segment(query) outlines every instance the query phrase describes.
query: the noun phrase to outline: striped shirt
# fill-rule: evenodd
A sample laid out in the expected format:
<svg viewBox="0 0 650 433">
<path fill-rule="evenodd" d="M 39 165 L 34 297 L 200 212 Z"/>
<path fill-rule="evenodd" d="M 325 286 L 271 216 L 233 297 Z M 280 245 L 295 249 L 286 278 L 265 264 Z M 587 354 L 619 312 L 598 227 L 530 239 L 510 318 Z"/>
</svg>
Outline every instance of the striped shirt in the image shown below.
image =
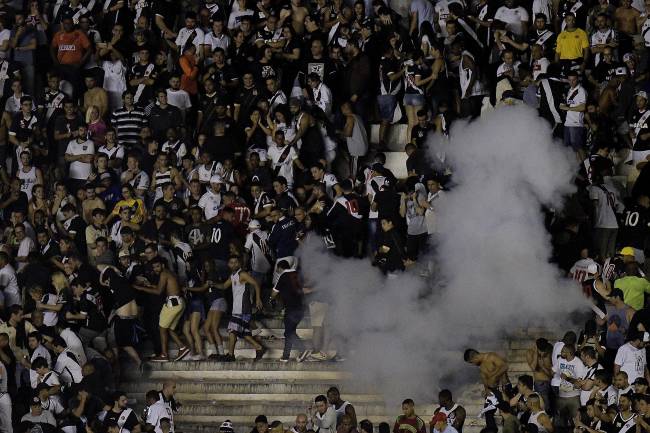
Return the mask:
<svg viewBox="0 0 650 433">
<path fill-rule="evenodd" d="M 134 146 L 138 141 L 140 130 L 147 125 L 147 120 L 144 113 L 141 109 L 135 108 L 131 111 L 128 111 L 124 106 L 114 111 L 111 118 L 111 122 L 117 132 L 118 142 L 128 148 Z"/>
</svg>

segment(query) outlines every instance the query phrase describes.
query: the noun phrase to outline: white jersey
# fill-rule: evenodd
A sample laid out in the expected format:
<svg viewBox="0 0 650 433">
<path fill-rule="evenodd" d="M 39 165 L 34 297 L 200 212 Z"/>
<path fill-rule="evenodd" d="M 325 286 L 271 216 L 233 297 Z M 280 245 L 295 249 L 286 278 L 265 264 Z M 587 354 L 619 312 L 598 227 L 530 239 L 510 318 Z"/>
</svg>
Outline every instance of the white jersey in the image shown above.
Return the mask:
<svg viewBox="0 0 650 433">
<path fill-rule="evenodd" d="M 614 362 L 615 364 L 620 366 L 621 371 L 627 372 L 628 378 L 628 382 L 633 383 L 638 378 L 643 378 L 646 366 L 646 353 L 645 348 L 641 349 L 638 349 L 629 342 L 619 347 Z"/>
<path fill-rule="evenodd" d="M 68 349 L 66 349 L 58 355 L 54 369 L 59 374 L 61 382 L 66 385 L 79 384 L 83 378 L 81 366 L 77 357 L 73 352 Z"/>
<path fill-rule="evenodd" d="M 37 180 L 37 171 L 36 167 L 32 166 L 27 172 L 24 171 L 24 167 L 17 171 L 17 176 L 21 183 L 21 190 L 27 194 L 29 200 L 32 198 L 32 187 L 36 184 Z"/>
<path fill-rule="evenodd" d="M 530 417 L 529 418 L 528 423 L 537 426 L 539 433 L 544 433 L 548 431 L 541 425 L 541 424 L 538 420 L 539 416 L 547 413 L 544 411 L 540 411 L 535 413 L 531 413 Z"/>
<path fill-rule="evenodd" d="M 336 413 L 337 419 L 337 424 L 339 424 L 342 417 L 345 415 L 347 406 L 351 403 L 347 401 L 344 401 L 339 408 L 334 408 Z"/>
<path fill-rule="evenodd" d="M 268 158 L 271 160 L 273 170 L 277 172 L 277 176 L 281 176 L 285 177 L 290 188 L 293 184 L 294 175 L 293 172 L 293 162 L 299 157 L 294 147 L 286 145 L 281 148 L 274 143 L 269 146 L 267 153 Z"/>
<path fill-rule="evenodd" d="M 585 367 L 582 361 L 576 356 L 570 361 L 560 357 L 558 360 L 558 370 L 560 374 L 559 397 L 578 397 L 580 394 L 580 389 L 577 389 L 574 384 L 564 379 L 563 375 L 567 376 L 570 378 L 575 378 L 579 379 L 585 376 Z"/>
<path fill-rule="evenodd" d="M 214 217 L 218 214 L 221 203 L 221 194 L 213 192 L 209 187 L 206 192 L 203 194 L 199 200 L 198 205 L 201 209 L 203 209 L 206 220 L 208 220 Z"/>
<path fill-rule="evenodd" d="M 584 282 L 587 278 L 588 268 L 591 265 L 598 265 L 593 259 L 589 258 L 585 259 L 581 259 L 576 262 L 572 267 L 569 272 L 570 276 L 576 281 L 580 283 Z"/>
<path fill-rule="evenodd" d="M 267 258 L 270 256 L 270 248 L 267 243 L 268 237 L 268 233 L 259 229 L 257 229 L 252 232 L 247 234 L 245 245 L 245 249 L 251 253 L 251 268 L 254 272 L 261 273 L 265 273 L 269 272 L 271 268 L 271 264 Z"/>
<path fill-rule="evenodd" d="M 241 270 L 238 270 L 230 276 L 233 296 L 233 301 L 232 314 L 236 314 L 240 315 L 245 314 L 251 312 L 249 311 L 245 312 L 244 303 L 246 302 L 245 298 L 246 294 L 246 284 L 242 282 L 240 278 L 240 274 Z"/>
<path fill-rule="evenodd" d="M 565 103 L 568 106 L 572 108 L 586 103 L 587 97 L 586 91 L 582 86 L 578 85 L 576 88 L 569 89 Z M 571 111 L 567 111 L 564 126 L 573 127 L 584 127 L 584 112 Z"/>
<path fill-rule="evenodd" d="M 16 299 L 20 300 L 20 291 L 19 287 L 17 283 L 16 273 L 13 267 L 9 263 L 0 270 L 0 289 L 4 292 L 5 300 L 5 304 L 8 299 Z M 4 305 L 7 307 L 10 305 Z"/>
<path fill-rule="evenodd" d="M 160 426 L 160 420 L 163 418 L 168 418 L 170 421 L 170 433 L 174 433 L 173 412 L 170 406 L 161 400 L 160 400 L 155 403 L 147 408 L 147 414 L 145 422 L 150 425 L 154 426 L 155 433 L 162 433 L 162 430 Z"/>
<path fill-rule="evenodd" d="M 65 153 L 76 156 L 83 155 L 95 155 L 95 150 L 94 143 L 90 140 L 86 140 L 80 143 L 77 139 L 74 139 L 69 142 Z M 90 163 L 79 161 L 70 162 L 69 173 L 69 178 L 77 180 L 86 180 L 91 173 L 92 169 L 92 163 Z"/>
</svg>

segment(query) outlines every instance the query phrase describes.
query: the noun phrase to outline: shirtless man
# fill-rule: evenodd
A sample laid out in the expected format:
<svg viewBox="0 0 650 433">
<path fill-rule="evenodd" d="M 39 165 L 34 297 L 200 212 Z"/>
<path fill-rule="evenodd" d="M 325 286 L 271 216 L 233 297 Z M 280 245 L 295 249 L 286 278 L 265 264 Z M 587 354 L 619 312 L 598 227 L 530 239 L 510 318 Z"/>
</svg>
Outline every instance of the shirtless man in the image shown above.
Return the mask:
<svg viewBox="0 0 650 433">
<path fill-rule="evenodd" d="M 100 264 L 96 267 L 101 271 L 99 280 L 100 284 L 109 287 L 113 295 L 115 308 L 114 312 L 113 327 L 117 346 L 116 353 L 120 349 L 124 350 L 135 362 L 138 368 L 142 368 L 143 364 L 134 346 L 137 341 L 137 324 L 138 308 L 135 299 L 135 294 L 130 284 L 119 272 L 117 268 Z"/>
<path fill-rule="evenodd" d="M 169 335 L 179 347 L 179 353 L 175 360 L 178 361 L 187 355 L 190 351 L 189 347 L 185 346 L 181 341 L 175 330 L 181 319 L 185 308 L 185 304 L 177 278 L 171 271 L 166 268 L 166 261 L 162 257 L 158 256 L 150 261 L 154 272 L 159 278 L 157 286 L 149 285 L 134 285 L 134 288 L 149 294 L 157 295 L 166 294 L 166 299 L 160 313 L 159 324 L 159 328 L 161 343 L 161 353 L 150 360 L 154 362 L 165 362 L 169 361 L 168 352 Z"/>
<path fill-rule="evenodd" d="M 631 0 L 621 0 L 620 5 L 615 12 L 615 27 L 619 34 L 619 54 L 622 58 L 623 54 L 634 51 L 633 40 L 633 36 L 639 34 L 638 23 L 640 19 L 640 12 L 631 6 Z"/>
<path fill-rule="evenodd" d="M 490 352 L 480 353 L 473 349 L 467 349 L 464 354 L 464 358 L 465 362 L 475 365 L 479 367 L 480 377 L 485 389 L 486 394 L 497 389 L 502 385 L 510 383 L 507 375 L 508 365 L 505 359 L 496 353 Z"/>
<path fill-rule="evenodd" d="M 291 7 L 292 11 L 291 16 L 292 24 L 293 28 L 298 35 L 303 35 L 305 30 L 304 25 L 304 19 L 309 13 L 308 9 L 302 5 L 302 0 L 291 0 Z"/>
<path fill-rule="evenodd" d="M 533 372 L 534 386 L 534 391 L 538 393 L 546 404 L 549 404 L 550 385 L 550 381 L 553 375 L 551 355 L 552 351 L 552 347 L 548 341 L 543 338 L 539 338 L 533 347 L 527 350 L 526 355 L 526 360 L 528 365 Z"/>
</svg>

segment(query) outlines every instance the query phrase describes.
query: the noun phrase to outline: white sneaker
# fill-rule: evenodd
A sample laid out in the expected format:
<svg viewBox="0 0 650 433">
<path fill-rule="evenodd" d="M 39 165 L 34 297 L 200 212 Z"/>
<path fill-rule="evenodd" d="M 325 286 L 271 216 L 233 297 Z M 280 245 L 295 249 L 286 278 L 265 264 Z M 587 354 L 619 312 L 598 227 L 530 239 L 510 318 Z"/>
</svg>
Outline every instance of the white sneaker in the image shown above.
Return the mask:
<svg viewBox="0 0 650 433">
<path fill-rule="evenodd" d="M 306 349 L 298 356 L 297 361 L 298 362 L 303 362 L 307 357 L 311 355 L 313 351 L 310 349 Z"/>
</svg>

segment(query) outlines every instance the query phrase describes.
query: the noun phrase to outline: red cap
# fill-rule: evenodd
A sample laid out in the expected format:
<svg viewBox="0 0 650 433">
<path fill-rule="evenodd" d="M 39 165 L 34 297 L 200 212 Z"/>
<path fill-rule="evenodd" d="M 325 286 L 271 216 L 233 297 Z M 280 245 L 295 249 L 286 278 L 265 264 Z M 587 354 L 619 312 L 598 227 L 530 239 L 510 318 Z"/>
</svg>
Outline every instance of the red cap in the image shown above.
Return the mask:
<svg viewBox="0 0 650 433">
<path fill-rule="evenodd" d="M 446 422 L 447 420 L 447 415 L 441 412 L 438 412 L 438 413 L 434 415 L 430 423 L 430 425 L 433 425 L 438 422 L 443 421 L 441 422 Z"/>
</svg>

